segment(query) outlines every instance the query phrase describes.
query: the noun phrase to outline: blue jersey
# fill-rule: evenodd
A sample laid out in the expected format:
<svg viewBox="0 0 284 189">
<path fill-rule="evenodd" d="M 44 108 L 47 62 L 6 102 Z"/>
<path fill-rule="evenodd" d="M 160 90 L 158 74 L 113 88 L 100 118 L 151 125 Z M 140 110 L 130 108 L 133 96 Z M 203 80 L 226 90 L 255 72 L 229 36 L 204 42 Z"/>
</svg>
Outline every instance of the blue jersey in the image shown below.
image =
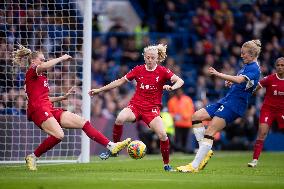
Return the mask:
<svg viewBox="0 0 284 189">
<path fill-rule="evenodd" d="M 248 105 L 249 98 L 251 97 L 253 91 L 256 87 L 259 81 L 260 75 L 260 70 L 259 66 L 257 62 L 251 62 L 253 63 L 245 64 L 244 66 L 238 73 L 237 75 L 245 76 L 246 80 L 246 81 L 239 84 L 235 83 L 232 85 L 229 91 L 226 96 L 218 101 L 218 103 L 222 104 L 227 107 L 241 116 L 243 116 Z"/>
</svg>

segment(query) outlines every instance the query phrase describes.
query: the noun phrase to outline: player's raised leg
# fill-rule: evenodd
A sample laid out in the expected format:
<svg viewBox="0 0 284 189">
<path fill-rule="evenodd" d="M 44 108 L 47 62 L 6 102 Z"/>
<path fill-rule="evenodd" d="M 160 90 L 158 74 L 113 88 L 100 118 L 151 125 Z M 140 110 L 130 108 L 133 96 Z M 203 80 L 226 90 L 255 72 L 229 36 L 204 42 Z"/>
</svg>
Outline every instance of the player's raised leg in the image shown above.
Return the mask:
<svg viewBox="0 0 284 189">
<path fill-rule="evenodd" d="M 114 154 L 120 151 L 124 148 L 130 143 L 131 139 L 129 138 L 121 142 L 113 143 L 100 132 L 93 127 L 89 121 L 88 121 L 84 118 L 76 114 L 66 111 L 62 113 L 61 118 L 61 126 L 64 128 L 81 128 L 86 134 L 89 138 L 95 141 L 109 149 L 112 154 Z"/>
</svg>

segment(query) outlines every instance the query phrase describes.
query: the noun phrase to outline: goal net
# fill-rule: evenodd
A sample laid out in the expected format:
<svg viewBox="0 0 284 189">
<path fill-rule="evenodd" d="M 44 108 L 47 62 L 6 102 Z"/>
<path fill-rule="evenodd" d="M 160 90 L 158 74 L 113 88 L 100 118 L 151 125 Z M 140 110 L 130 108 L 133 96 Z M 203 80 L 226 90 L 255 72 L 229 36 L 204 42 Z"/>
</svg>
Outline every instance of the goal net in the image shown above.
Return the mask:
<svg viewBox="0 0 284 189">
<path fill-rule="evenodd" d="M 37 146 L 47 137 L 47 134 L 39 129 L 34 123 L 27 120 L 26 113 L 26 100 L 25 93 L 23 88 L 25 72 L 28 67 L 21 67 L 12 64 L 11 57 L 11 53 L 18 43 L 29 48 L 34 51 L 42 51 L 47 59 L 52 59 L 66 53 L 74 57 L 71 61 L 58 64 L 52 70 L 48 71 L 48 75 L 50 91 L 50 96 L 59 96 L 66 92 L 73 86 L 77 86 L 77 91 L 75 95 L 69 98 L 69 100 L 54 104 L 55 106 L 64 108 L 80 115 L 82 114 L 82 98 L 83 48 L 83 17 L 78 5 L 80 1 L 72 0 L 3 0 L 0 4 L 0 82 L 1 86 L 0 91 L 0 163 L 24 162 L 25 155 L 32 153 Z M 81 153 L 81 135 L 82 131 L 79 129 L 64 129 L 65 136 L 62 142 L 43 155 L 40 159 L 46 162 L 55 161 L 77 161 Z"/>
</svg>

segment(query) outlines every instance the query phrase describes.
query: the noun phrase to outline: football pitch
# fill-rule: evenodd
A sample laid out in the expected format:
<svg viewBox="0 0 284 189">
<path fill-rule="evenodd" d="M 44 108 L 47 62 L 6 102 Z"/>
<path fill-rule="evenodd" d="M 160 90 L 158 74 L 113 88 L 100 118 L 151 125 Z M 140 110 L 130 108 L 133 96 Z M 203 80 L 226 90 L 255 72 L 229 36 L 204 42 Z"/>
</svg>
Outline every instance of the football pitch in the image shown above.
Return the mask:
<svg viewBox="0 0 284 189">
<path fill-rule="evenodd" d="M 97 157 L 93 157 L 91 163 L 83 164 L 39 164 L 37 172 L 31 172 L 26 169 L 25 165 L 0 165 L 0 189 L 6 189 L 13 188 L 20 189 L 24 188 L 33 189 L 45 189 L 49 188 L 56 189 L 83 189 L 87 188 L 96 189 L 96 188 L 103 189 L 107 188 L 116 189 L 153 189 L 177 189 L 190 188 L 195 189 L 204 188 L 208 189 L 217 188 L 215 189 L 227 188 L 231 189 L 238 188 L 249 188 L 247 189 L 262 188 L 269 189 L 284 188 L 284 153 L 280 153 L 264 152 L 261 156 L 258 168 L 248 168 L 247 164 L 251 157 L 251 153 L 247 152 L 221 152 L 217 151 L 203 171 L 193 174 L 189 173 L 169 172 L 164 172 L 162 168 L 161 155 L 146 155 L 142 160 L 135 160 L 123 155 L 117 158 L 113 158 L 103 161 Z M 171 163 L 174 167 L 185 164 L 193 159 L 193 155 L 173 154 L 171 157 Z"/>
</svg>

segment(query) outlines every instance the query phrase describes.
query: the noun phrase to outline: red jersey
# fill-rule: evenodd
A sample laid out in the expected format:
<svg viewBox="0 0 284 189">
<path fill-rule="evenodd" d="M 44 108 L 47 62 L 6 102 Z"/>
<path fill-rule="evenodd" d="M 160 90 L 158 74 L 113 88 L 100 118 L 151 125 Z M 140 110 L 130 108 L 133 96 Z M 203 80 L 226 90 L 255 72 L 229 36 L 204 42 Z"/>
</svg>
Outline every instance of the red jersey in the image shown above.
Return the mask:
<svg viewBox="0 0 284 189">
<path fill-rule="evenodd" d="M 163 87 L 168 80 L 174 75 L 170 70 L 162 66 L 158 65 L 157 66 L 154 70 L 150 71 L 146 70 L 146 65 L 144 64 L 145 65 L 140 65 L 133 68 L 130 72 L 125 75 L 125 78 L 129 81 L 135 79 L 137 83 L 136 89 L 135 93 L 130 102 L 130 104 L 133 104 L 142 107 L 143 109 L 147 108 L 151 108 L 154 106 L 158 106 L 161 108 L 162 105 L 161 100 L 162 102 Z"/>
<path fill-rule="evenodd" d="M 284 79 L 280 79 L 277 75 L 278 74 L 272 74 L 262 79 L 259 83 L 260 86 L 266 88 L 266 92 L 263 104 L 263 106 L 270 107 L 277 110 L 278 109 L 284 109 Z"/>
<path fill-rule="evenodd" d="M 26 73 L 25 80 L 25 90 L 27 94 L 28 100 L 28 115 L 35 111 L 39 108 L 45 106 L 51 107 L 53 106 L 51 102 L 49 100 L 49 87 L 47 78 L 43 73 L 39 75 L 36 73 L 36 69 L 37 65 L 32 64 Z"/>
</svg>

